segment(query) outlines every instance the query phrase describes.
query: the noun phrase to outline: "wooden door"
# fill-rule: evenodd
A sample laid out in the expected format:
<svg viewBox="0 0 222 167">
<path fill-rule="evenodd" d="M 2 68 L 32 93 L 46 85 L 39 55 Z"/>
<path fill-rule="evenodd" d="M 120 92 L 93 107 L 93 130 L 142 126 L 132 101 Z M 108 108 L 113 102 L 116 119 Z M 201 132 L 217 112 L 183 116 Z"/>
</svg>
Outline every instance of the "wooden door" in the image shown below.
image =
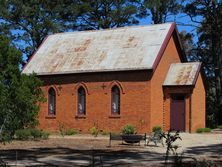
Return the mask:
<svg viewBox="0 0 222 167">
<path fill-rule="evenodd" d="M 183 96 L 175 96 L 171 98 L 170 115 L 170 126 L 171 130 L 174 130 L 185 131 L 185 100 Z"/>
</svg>

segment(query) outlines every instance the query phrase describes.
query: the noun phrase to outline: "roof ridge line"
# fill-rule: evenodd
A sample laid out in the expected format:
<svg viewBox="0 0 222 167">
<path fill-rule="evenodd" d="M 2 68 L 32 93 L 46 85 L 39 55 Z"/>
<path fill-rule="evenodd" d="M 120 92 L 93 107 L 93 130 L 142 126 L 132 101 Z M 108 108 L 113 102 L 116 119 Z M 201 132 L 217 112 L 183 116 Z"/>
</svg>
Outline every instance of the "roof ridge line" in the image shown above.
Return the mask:
<svg viewBox="0 0 222 167">
<path fill-rule="evenodd" d="M 98 32 L 99 30 L 99 32 L 103 31 L 101 32 L 106 31 L 117 30 L 124 29 L 135 28 L 148 27 L 157 26 L 169 24 L 175 24 L 175 22 L 166 22 L 168 23 L 155 24 L 139 25 L 128 26 L 118 27 L 110 28 L 100 29 L 88 30 L 84 30 L 68 32 L 60 32 L 52 34 L 50 34 L 47 36 L 60 35 L 73 34 L 77 33 L 81 33 L 94 32 Z"/>
</svg>

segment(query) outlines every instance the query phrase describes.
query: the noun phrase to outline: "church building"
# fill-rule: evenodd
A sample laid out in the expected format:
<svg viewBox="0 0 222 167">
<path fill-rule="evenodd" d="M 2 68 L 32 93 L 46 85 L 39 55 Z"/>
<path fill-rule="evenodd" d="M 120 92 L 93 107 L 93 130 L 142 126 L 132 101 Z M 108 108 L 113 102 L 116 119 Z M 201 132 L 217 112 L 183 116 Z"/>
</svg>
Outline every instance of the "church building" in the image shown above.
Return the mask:
<svg viewBox="0 0 222 167">
<path fill-rule="evenodd" d="M 179 37 L 175 23 L 167 23 L 147 26 L 136 26 L 101 30 L 61 33 L 50 35 L 46 38 L 23 69 L 22 73 L 27 74 L 36 73 L 39 78 L 44 82 L 42 88 L 47 102 L 42 103 L 39 114 L 39 128 L 53 131 L 58 130 L 61 125 L 68 129 L 73 128 L 78 130 L 83 133 L 89 133 L 89 129 L 95 126 L 101 131 L 112 132 L 120 132 L 123 126 L 127 124 L 131 124 L 135 126 L 138 133 L 150 132 L 154 126 L 161 126 L 165 131 L 171 129 L 189 132 L 195 132 L 197 128 L 201 128 L 205 127 L 205 90 L 201 73 L 201 62 L 187 62 Z"/>
</svg>

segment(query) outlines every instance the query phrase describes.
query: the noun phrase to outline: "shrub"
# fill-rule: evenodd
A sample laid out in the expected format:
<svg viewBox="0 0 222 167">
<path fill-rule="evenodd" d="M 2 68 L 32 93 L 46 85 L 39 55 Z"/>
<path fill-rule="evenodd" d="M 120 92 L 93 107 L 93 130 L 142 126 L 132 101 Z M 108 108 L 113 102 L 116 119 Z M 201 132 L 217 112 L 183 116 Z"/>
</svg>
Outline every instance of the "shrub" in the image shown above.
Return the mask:
<svg viewBox="0 0 222 167">
<path fill-rule="evenodd" d="M 20 129 L 15 131 L 15 135 L 18 140 L 27 140 L 31 137 L 31 133 L 30 129 Z"/>
<path fill-rule="evenodd" d="M 78 130 L 74 129 L 68 129 L 65 134 L 68 135 L 75 135 L 79 133 Z"/>
<path fill-rule="evenodd" d="M 195 131 L 198 133 L 202 133 L 211 132 L 211 129 L 209 128 L 200 128 Z"/>
<path fill-rule="evenodd" d="M 42 136 L 42 131 L 38 129 L 30 129 L 30 133 L 31 135 L 34 139 L 39 138 L 43 137 Z"/>
<path fill-rule="evenodd" d="M 0 143 L 6 144 L 4 143 L 8 142 L 8 144 L 11 140 L 11 133 L 8 131 L 2 131 L 0 134 Z M 1 165 L 0 164 L 0 166 L 1 166 Z"/>
<path fill-rule="evenodd" d="M 122 133 L 125 134 L 135 134 L 136 130 L 134 126 L 129 124 L 127 125 L 125 125 L 122 130 Z"/>
<path fill-rule="evenodd" d="M 171 133 L 173 132 L 169 130 L 167 133 L 162 133 L 162 136 L 161 137 L 165 139 L 165 142 L 167 147 L 165 155 L 165 163 L 167 163 L 169 156 L 169 155 L 171 151 L 174 155 L 175 157 L 176 155 L 175 163 L 179 163 L 180 162 L 180 158 L 179 158 L 177 153 L 178 145 L 175 145 L 176 140 L 180 139 L 181 140 L 182 140 L 180 136 L 179 131 L 175 132 L 177 133 Z"/>
<path fill-rule="evenodd" d="M 155 126 L 152 128 L 152 132 L 162 132 L 162 130 L 161 126 Z"/>
<path fill-rule="evenodd" d="M 99 132 L 97 128 L 94 126 L 90 129 L 90 133 L 94 136 L 97 137 Z"/>
<path fill-rule="evenodd" d="M 48 138 L 50 134 L 47 132 L 42 131 L 42 137 L 40 138 L 44 139 L 48 139 Z"/>
<path fill-rule="evenodd" d="M 15 133 L 16 139 L 21 140 L 36 139 L 48 139 L 49 133 L 42 131 L 38 129 L 19 129 L 21 130 L 17 130 Z"/>
</svg>

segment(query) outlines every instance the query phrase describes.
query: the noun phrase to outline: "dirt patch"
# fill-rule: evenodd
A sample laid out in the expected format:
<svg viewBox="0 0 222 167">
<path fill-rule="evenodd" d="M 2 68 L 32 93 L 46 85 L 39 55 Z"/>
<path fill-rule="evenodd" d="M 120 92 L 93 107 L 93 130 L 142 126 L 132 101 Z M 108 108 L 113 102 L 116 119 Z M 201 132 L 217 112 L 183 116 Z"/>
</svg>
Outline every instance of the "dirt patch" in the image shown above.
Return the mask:
<svg viewBox="0 0 222 167">
<path fill-rule="evenodd" d="M 116 141 L 112 142 L 112 147 L 108 147 L 109 143 L 109 139 L 108 136 L 100 136 L 95 138 L 90 135 L 77 135 L 72 137 L 51 136 L 49 140 L 29 141 L 14 141 L 5 145 L 0 145 L 0 156 L 11 165 L 26 166 L 65 166 L 89 166 L 94 163 L 97 166 L 163 166 L 165 152 L 167 148 L 160 145 L 156 146 L 152 143 L 148 146 L 144 146 L 143 141 L 140 146 L 136 145 L 128 145 L 124 144 L 120 141 Z M 207 159 L 213 161 L 222 161 L 222 134 L 188 134 L 184 133 L 181 134 L 182 140 L 176 143 L 180 146 L 178 152 L 183 154 L 183 156 L 195 158 L 199 160 Z"/>
</svg>

